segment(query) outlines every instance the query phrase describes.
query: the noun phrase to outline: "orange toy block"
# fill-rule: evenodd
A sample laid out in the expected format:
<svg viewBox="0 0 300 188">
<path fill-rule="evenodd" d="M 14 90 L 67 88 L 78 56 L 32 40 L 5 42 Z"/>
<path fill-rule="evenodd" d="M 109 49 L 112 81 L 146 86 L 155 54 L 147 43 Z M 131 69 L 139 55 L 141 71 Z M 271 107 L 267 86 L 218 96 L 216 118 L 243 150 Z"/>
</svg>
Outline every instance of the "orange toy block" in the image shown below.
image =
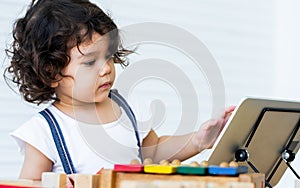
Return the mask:
<svg viewBox="0 0 300 188">
<path fill-rule="evenodd" d="M 100 187 L 100 175 L 98 174 L 75 174 L 71 176 L 74 181 L 74 187 L 77 188 L 96 188 Z"/>
</svg>

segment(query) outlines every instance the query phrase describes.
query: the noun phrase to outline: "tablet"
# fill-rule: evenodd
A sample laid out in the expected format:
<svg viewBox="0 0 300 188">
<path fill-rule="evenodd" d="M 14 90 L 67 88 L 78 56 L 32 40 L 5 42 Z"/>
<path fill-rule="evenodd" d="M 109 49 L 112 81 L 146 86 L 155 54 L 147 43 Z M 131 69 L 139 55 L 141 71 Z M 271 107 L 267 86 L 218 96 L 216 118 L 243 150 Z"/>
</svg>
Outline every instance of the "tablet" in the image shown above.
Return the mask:
<svg viewBox="0 0 300 188">
<path fill-rule="evenodd" d="M 299 128 L 300 124 L 300 101 L 291 101 L 272 99 L 252 98 L 248 97 L 241 100 L 241 101 L 234 111 L 221 133 L 213 147 L 210 155 L 208 159 L 209 163 L 217 165 L 223 162 L 228 162 L 236 159 L 235 156 L 238 150 L 247 150 L 247 161 L 239 162 L 249 167 L 249 171 L 255 172 L 254 166 L 258 172 L 265 173 L 267 183 L 268 181 L 273 187 L 277 184 L 288 166 L 282 158 L 282 154 L 287 150 L 292 152 L 292 154 L 296 154 L 300 146 L 300 132 Z"/>
</svg>

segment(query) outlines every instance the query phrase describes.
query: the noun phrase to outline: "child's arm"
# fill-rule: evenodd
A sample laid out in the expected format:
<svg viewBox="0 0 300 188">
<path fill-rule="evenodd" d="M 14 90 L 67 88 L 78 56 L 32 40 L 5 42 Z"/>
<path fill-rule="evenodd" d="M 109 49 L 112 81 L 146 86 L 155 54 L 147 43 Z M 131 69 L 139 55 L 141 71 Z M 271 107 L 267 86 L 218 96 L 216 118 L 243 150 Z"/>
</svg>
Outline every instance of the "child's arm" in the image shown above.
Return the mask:
<svg viewBox="0 0 300 188">
<path fill-rule="evenodd" d="M 167 160 L 171 161 L 175 159 L 178 159 L 182 161 L 195 155 L 202 151 L 202 150 L 211 148 L 216 140 L 221 131 L 225 125 L 235 107 L 229 107 L 219 119 L 215 120 L 210 120 L 204 123 L 197 132 L 194 132 L 189 134 L 178 136 L 166 136 L 158 137 L 154 131 L 155 130 L 151 130 L 149 134 L 145 138 L 143 141 L 143 150 L 144 158 L 152 158 L 155 163 L 157 163 L 162 160 Z"/>
<path fill-rule="evenodd" d="M 48 172 L 52 171 L 53 164 L 51 160 L 50 160 L 43 154 L 41 152 L 31 145 L 27 143 L 25 143 L 25 153 L 23 166 L 19 177 L 21 179 L 28 179 L 40 181 L 41 179 L 42 172 Z"/>
</svg>

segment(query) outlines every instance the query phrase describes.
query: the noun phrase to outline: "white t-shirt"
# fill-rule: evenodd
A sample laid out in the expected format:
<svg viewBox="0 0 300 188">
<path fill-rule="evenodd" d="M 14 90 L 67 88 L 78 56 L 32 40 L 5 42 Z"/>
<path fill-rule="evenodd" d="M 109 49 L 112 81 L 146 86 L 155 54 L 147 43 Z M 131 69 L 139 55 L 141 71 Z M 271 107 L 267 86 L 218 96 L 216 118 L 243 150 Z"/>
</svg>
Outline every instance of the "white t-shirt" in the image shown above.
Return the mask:
<svg viewBox="0 0 300 188">
<path fill-rule="evenodd" d="M 55 106 L 51 105 L 48 109 L 52 112 L 60 126 L 63 135 L 70 155 L 77 174 L 78 173 L 96 173 L 102 168 L 112 169 L 114 164 L 120 163 L 127 164 L 133 159 L 139 159 L 138 155 L 139 153 L 135 133 L 131 122 L 122 108 L 122 113 L 120 117 L 117 121 L 105 124 L 90 124 L 79 122 L 57 109 Z M 43 116 L 39 114 L 37 114 L 28 121 L 10 134 L 17 140 L 20 151 L 24 153 L 25 141 L 35 147 L 54 163 L 52 172 L 64 172 L 62 164 L 53 139 L 49 125 Z M 148 134 L 151 128 L 150 126 L 145 124 L 146 125 L 138 125 L 140 140 L 142 141 Z"/>
</svg>

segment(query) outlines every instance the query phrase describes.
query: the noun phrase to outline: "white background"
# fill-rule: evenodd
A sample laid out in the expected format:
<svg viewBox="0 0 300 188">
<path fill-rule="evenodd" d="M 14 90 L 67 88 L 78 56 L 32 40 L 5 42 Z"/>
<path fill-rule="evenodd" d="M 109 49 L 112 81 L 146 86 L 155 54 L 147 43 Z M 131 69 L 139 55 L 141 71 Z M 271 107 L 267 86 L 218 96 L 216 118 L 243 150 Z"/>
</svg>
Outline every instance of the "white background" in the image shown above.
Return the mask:
<svg viewBox="0 0 300 188">
<path fill-rule="evenodd" d="M 226 105 L 236 105 L 244 96 L 252 96 L 300 100 L 299 74 L 300 66 L 298 59 L 300 39 L 299 34 L 300 19 L 299 10 L 300 6 L 298 0 L 268 0 L 264 1 L 256 0 L 200 0 L 178 1 L 167 0 L 161 1 L 129 0 L 125 1 L 117 0 L 104 0 L 95 2 L 106 11 L 107 10 L 120 28 L 136 23 L 149 22 L 155 22 L 168 23 L 184 29 L 192 34 L 205 44 L 216 60 L 222 74 L 226 91 Z M 0 152 L 0 178 L 11 179 L 17 178 L 22 162 L 22 157 L 18 152 L 15 142 L 7 135 L 40 109 L 22 101 L 20 97 L 9 89 L 1 76 L 0 93 Z M 167 60 L 175 64 L 184 70 L 194 85 L 198 95 L 199 111 L 199 123 L 210 118 L 212 103 L 209 88 L 203 72 L 195 70 L 193 63 L 187 59 L 185 55 L 171 48 L 156 44 L 144 44 L 138 50 L 139 55 L 134 55 L 130 58 L 132 63 L 149 58 L 157 58 Z M 181 112 L 178 97 L 172 88 L 163 82 L 149 82 L 145 82 L 137 85 L 135 89 L 137 91 L 133 98 L 137 100 L 152 100 L 158 98 L 164 102 L 167 114 L 164 123 L 158 130 L 158 134 L 171 134 L 176 128 Z M 10 42 L 12 25 L 16 18 L 22 16 L 29 0 L 3 0 L 1 4 L 0 23 L 0 54 L 2 66 L 1 73 L 7 62 L 4 51 Z M 295 176 L 288 169 L 277 187 L 294 187 Z M 300 174 L 300 159 L 298 154 L 292 165 Z M 193 159 L 200 160 L 205 157 L 200 154 Z M 119 69 L 117 73 L 121 74 L 123 70 Z"/>
</svg>

